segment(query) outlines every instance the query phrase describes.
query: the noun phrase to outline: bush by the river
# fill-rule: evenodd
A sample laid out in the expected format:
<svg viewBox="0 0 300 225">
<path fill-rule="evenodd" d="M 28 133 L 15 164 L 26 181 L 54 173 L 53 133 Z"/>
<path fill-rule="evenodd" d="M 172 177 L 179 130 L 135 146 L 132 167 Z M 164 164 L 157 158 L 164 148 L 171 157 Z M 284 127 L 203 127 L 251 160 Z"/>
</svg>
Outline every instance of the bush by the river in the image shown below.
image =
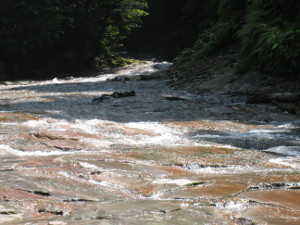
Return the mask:
<svg viewBox="0 0 300 225">
<path fill-rule="evenodd" d="M 186 48 L 176 57 L 175 62 L 179 64 L 194 62 L 204 57 L 208 57 L 227 47 L 234 47 L 240 54 L 238 64 L 236 68 L 238 72 L 243 72 L 255 70 L 274 75 L 284 76 L 291 78 L 300 77 L 300 1 L 296 0 L 271 0 L 267 1 L 263 0 L 219 0 L 215 8 L 217 15 L 217 19 L 210 20 L 211 25 L 207 28 L 199 30 L 199 36 L 191 48 Z M 193 7 L 198 7 L 195 3 Z M 200 11 L 205 9 L 198 8 Z"/>
</svg>

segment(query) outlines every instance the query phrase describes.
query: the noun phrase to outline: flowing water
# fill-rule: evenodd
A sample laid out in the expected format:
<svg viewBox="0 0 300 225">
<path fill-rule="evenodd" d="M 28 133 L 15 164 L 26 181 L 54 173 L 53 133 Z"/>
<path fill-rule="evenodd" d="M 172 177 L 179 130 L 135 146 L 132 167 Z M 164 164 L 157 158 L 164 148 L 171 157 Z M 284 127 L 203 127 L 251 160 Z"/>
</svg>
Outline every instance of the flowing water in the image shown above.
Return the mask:
<svg viewBox="0 0 300 225">
<path fill-rule="evenodd" d="M 215 93 L 193 94 L 168 87 L 164 79 L 154 79 L 153 72 L 167 68 L 170 64 L 166 62 L 148 62 L 140 65 L 127 67 L 116 71 L 103 73 L 90 77 L 56 79 L 45 81 L 30 81 L 10 82 L 0 85 L 0 223 L 7 224 L 181 224 L 300 224 L 300 118 L 278 110 L 270 105 L 246 105 L 244 96 L 233 96 L 221 91 Z M 99 102 L 92 100 L 102 95 L 134 91 L 137 95 L 120 98 L 109 97 Z"/>
</svg>

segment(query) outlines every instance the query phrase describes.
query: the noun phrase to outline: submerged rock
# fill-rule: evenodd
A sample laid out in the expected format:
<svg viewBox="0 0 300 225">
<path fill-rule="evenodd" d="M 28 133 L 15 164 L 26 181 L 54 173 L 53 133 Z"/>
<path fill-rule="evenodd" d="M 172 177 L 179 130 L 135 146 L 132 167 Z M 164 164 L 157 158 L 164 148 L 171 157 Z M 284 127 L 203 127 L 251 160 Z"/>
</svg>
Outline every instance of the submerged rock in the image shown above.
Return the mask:
<svg viewBox="0 0 300 225">
<path fill-rule="evenodd" d="M 99 97 L 94 97 L 92 101 L 93 104 L 101 102 L 106 99 L 109 99 L 111 97 L 116 98 L 131 97 L 136 95 L 135 91 L 131 91 L 127 92 L 114 92 L 111 94 L 106 94 L 102 95 Z"/>
</svg>

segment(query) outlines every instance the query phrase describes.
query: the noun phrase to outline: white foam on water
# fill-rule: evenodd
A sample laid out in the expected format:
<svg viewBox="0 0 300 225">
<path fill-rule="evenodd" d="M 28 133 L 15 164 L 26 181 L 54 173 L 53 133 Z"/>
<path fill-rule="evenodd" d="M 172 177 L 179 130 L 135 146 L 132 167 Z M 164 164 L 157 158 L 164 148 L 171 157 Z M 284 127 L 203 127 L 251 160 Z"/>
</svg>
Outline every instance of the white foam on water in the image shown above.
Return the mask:
<svg viewBox="0 0 300 225">
<path fill-rule="evenodd" d="M 290 167 L 291 168 L 298 170 L 300 170 L 300 159 L 298 156 L 297 158 L 293 157 L 279 157 L 281 158 L 272 159 L 268 162 L 279 164 Z"/>
<path fill-rule="evenodd" d="M 299 128 L 300 122 L 300 120 L 297 120 L 291 123 L 284 124 L 277 126 L 280 128 L 292 129 Z"/>
<path fill-rule="evenodd" d="M 69 122 L 65 120 L 49 121 L 45 119 L 38 121 L 28 121 L 23 124 L 35 129 L 42 127 L 55 128 L 56 130 L 60 127 L 72 127 L 69 129 L 79 129 L 86 133 L 99 135 L 103 138 L 86 138 L 81 140 L 95 145 L 96 147 L 108 148 L 112 145 L 117 145 L 148 146 L 157 146 L 159 147 L 164 146 L 168 147 L 179 146 L 191 146 L 214 147 L 223 147 L 233 149 L 239 149 L 231 145 L 203 142 L 192 138 L 187 135 L 188 131 L 189 130 L 181 129 L 156 122 L 133 122 L 121 124 L 107 120 L 94 119 L 88 120 L 76 120 L 73 122 Z M 158 135 L 148 135 L 143 133 L 135 135 L 126 135 L 121 131 L 126 131 L 126 128 L 134 128 L 153 133 Z M 206 137 L 219 138 L 216 136 L 204 135 Z"/>
<path fill-rule="evenodd" d="M 250 207 L 249 203 L 247 199 L 243 200 L 243 199 L 239 201 L 235 201 L 221 202 L 216 203 L 216 207 L 219 209 L 223 210 L 228 213 L 234 216 L 240 214 L 245 211 Z"/>
<path fill-rule="evenodd" d="M 38 128 L 43 127 L 45 129 L 46 127 L 50 127 L 50 123 L 46 120 L 48 119 L 40 119 L 38 120 L 29 120 L 22 123 L 23 125 L 33 128 Z"/>
<path fill-rule="evenodd" d="M 189 130 L 181 129 L 156 122 L 133 122 L 121 124 L 114 122 L 106 120 L 93 119 L 91 120 L 76 120 L 74 124 L 69 124 L 72 128 L 76 129 L 80 129 L 87 133 L 92 134 L 96 134 L 101 136 L 104 138 L 95 139 L 90 138 L 85 141 L 92 143 L 96 146 L 107 147 L 117 144 L 121 145 L 144 146 L 164 146 L 168 147 L 179 146 L 191 146 L 214 147 L 224 147 L 234 149 L 238 149 L 231 145 L 227 145 L 215 143 L 203 143 L 203 142 L 189 137 L 186 134 Z M 153 133 L 158 135 L 148 135 L 143 133 L 135 135 L 127 135 L 119 131 L 126 130 L 126 128 L 134 128 Z"/>
<path fill-rule="evenodd" d="M 283 155 L 292 156 L 296 156 L 300 157 L 300 146 L 278 146 L 276 147 L 270 148 L 266 150 L 262 150 L 265 152 L 267 152 Z"/>
<path fill-rule="evenodd" d="M 192 137 L 197 138 L 221 138 L 225 136 L 220 135 L 205 134 L 196 134 L 196 135 Z"/>
<path fill-rule="evenodd" d="M 169 133 L 173 134 L 173 135 L 182 133 L 183 130 L 180 131 L 180 132 L 176 129 L 166 126 L 168 125 L 161 124 L 157 122 L 130 122 L 132 123 L 128 123 L 125 125 L 131 128 L 135 128 L 143 130 L 145 130 L 163 135 L 167 133 Z"/>
<path fill-rule="evenodd" d="M 6 89 L 14 88 L 16 87 L 39 86 L 51 84 L 57 84 L 80 83 L 93 83 L 105 81 L 108 79 L 111 79 L 117 76 L 124 75 L 136 76 L 139 75 L 145 75 L 150 74 L 157 71 L 166 69 L 172 65 L 172 63 L 166 62 L 161 62 L 145 61 L 144 63 L 137 65 L 131 65 L 123 68 L 116 72 L 112 73 L 102 73 L 93 77 L 81 77 L 66 79 L 59 79 L 55 77 L 51 80 L 37 81 L 19 84 L 18 83 L 7 86 L 5 85 L 1 86 Z"/>
<path fill-rule="evenodd" d="M 272 168 L 258 167 L 260 166 L 255 167 L 250 165 L 243 165 L 223 167 L 214 167 L 206 166 L 208 167 L 203 167 L 197 164 L 190 164 L 185 166 L 181 168 L 200 174 L 243 174 L 252 173 L 265 174 L 270 172 L 274 172 L 278 171 L 279 172 L 284 170 L 286 172 L 293 172 L 293 170 L 291 169 L 276 168 Z"/>
<path fill-rule="evenodd" d="M 66 225 L 67 223 L 62 221 L 56 220 L 58 221 L 54 220 L 56 221 L 52 221 L 47 224 L 52 225 Z M 65 213 L 64 212 L 64 214 L 65 214 Z"/>
<path fill-rule="evenodd" d="M 108 125 L 115 126 L 119 125 L 111 121 L 95 119 L 89 120 L 78 120 L 74 121 L 47 119 L 42 119 L 40 120 L 31 120 L 25 122 L 22 124 L 30 128 L 38 131 L 42 129 L 43 130 L 48 130 L 46 129 L 52 130 L 63 131 L 70 130 L 74 129 L 81 130 L 86 133 L 91 134 L 99 135 L 104 138 L 91 138 L 89 137 L 80 139 L 81 142 L 85 142 L 91 144 L 93 144 L 98 147 L 105 148 L 109 148 L 113 144 L 140 144 L 132 140 L 124 140 L 126 139 L 122 134 L 118 133 L 114 133 L 110 132 L 107 128 Z M 132 141 L 132 143 L 129 142 Z"/>
<path fill-rule="evenodd" d="M 110 183 L 105 181 L 97 181 L 93 179 L 89 179 L 88 182 L 92 184 L 99 185 L 105 187 L 119 190 L 120 192 L 133 199 L 137 199 L 140 197 L 134 193 L 133 193 L 124 186 L 123 186 L 119 184 Z"/>
<path fill-rule="evenodd" d="M 262 133 L 287 133 L 291 130 L 287 129 L 253 129 L 255 130 L 250 130 L 249 133 L 259 133 L 257 134 Z"/>
<path fill-rule="evenodd" d="M 103 169 L 95 165 L 89 163 L 83 162 L 79 162 L 80 165 L 85 168 L 95 170 L 101 170 Z"/>
<path fill-rule="evenodd" d="M 77 128 L 82 130 L 87 133 L 92 134 L 100 134 L 102 129 L 101 128 L 101 123 L 106 122 L 103 120 L 94 119 L 90 120 L 76 120 L 74 125 L 73 123 L 72 126 L 73 128 Z"/>
<path fill-rule="evenodd" d="M 119 75 L 124 75 L 129 76 L 127 75 L 133 76 L 142 75 L 146 75 L 160 70 L 164 70 L 171 66 L 172 64 L 173 63 L 165 62 L 161 62 L 155 63 L 151 61 L 146 61 L 146 62 L 137 66 L 128 66 L 128 67 L 121 70 L 116 74 Z"/>
<path fill-rule="evenodd" d="M 53 84 L 54 83 L 58 83 L 59 82 L 58 77 L 57 79 L 56 77 L 52 79 Z"/>
<path fill-rule="evenodd" d="M 155 180 L 151 183 L 156 184 L 175 184 L 179 186 L 182 186 L 196 182 L 198 181 L 194 181 L 186 179 L 157 179 Z"/>
<path fill-rule="evenodd" d="M 145 197 L 146 196 L 139 195 L 139 198 L 142 199 L 146 199 L 159 200 L 169 200 L 165 198 L 163 199 L 162 198 L 163 194 L 164 196 L 164 192 L 160 191 L 157 192 L 153 193 L 149 196 Z"/>
<path fill-rule="evenodd" d="M 146 146 L 164 146 L 168 147 L 175 146 L 196 146 L 197 144 L 198 143 L 194 143 L 189 140 L 179 136 L 175 136 L 171 134 L 166 133 L 166 134 L 158 136 L 152 137 L 146 136 L 142 136 L 141 135 L 140 140 L 134 140 L 126 138 L 124 141 L 124 145 L 126 143 L 130 144 Z"/>
<path fill-rule="evenodd" d="M 156 122 L 133 122 L 131 123 L 127 123 L 126 126 L 131 128 L 135 128 L 151 132 L 152 132 L 159 135 L 155 136 L 140 135 L 138 140 L 134 140 L 132 141 L 136 144 L 146 145 L 167 146 L 190 146 L 188 145 L 196 146 L 199 144 L 198 143 L 186 137 L 185 136 L 185 130 L 181 130 L 173 128 L 163 124 L 160 124 Z M 128 141 L 128 136 L 127 139 Z"/>
<path fill-rule="evenodd" d="M 208 166 L 203 168 L 198 166 L 197 166 L 187 169 L 194 172 L 202 174 L 236 174 L 243 173 L 252 172 L 254 171 L 249 168 L 248 168 L 245 166 L 232 166 L 224 168 L 220 168 L 212 167 Z"/>
<path fill-rule="evenodd" d="M 64 151 L 57 151 L 59 150 L 47 152 L 38 150 L 39 151 L 29 151 L 31 152 L 26 151 L 22 151 L 12 148 L 8 145 L 5 145 L 1 144 L 0 147 L 0 155 L 4 155 L 11 154 L 19 156 L 35 157 L 42 157 L 59 156 L 63 155 L 82 154 L 98 154 L 102 152 L 100 151 Z"/>
<path fill-rule="evenodd" d="M 104 120 L 92 119 L 94 120 L 76 120 L 75 124 L 70 125 L 74 128 L 80 129 L 87 133 L 92 134 L 97 134 L 102 136 L 106 138 L 96 140 L 98 139 L 91 140 L 95 145 L 108 146 L 113 144 L 147 146 L 151 145 L 156 146 L 196 146 L 200 144 L 184 136 L 184 131 L 175 130 L 177 129 L 155 122 L 136 122 L 121 124 L 115 123 L 110 121 Z M 129 135 L 122 134 L 119 130 L 126 130 L 126 128 L 135 128 L 150 132 L 157 134 L 158 135 L 149 135 L 145 134 Z"/>
</svg>

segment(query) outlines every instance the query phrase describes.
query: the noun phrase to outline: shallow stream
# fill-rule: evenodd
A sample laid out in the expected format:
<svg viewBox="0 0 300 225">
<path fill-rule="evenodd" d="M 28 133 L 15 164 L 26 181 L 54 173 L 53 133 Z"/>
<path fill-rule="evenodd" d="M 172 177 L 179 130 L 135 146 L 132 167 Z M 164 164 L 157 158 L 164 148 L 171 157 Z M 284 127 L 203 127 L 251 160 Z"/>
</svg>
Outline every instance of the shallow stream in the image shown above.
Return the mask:
<svg viewBox="0 0 300 225">
<path fill-rule="evenodd" d="M 221 90 L 217 93 L 193 94 L 167 86 L 167 82 L 152 73 L 167 68 L 171 63 L 149 61 L 139 65 L 126 67 L 116 71 L 96 74 L 92 77 L 86 77 L 33 81 L 6 82 L 0 85 L 0 223 L 9 224 L 173 224 L 300 224 L 300 117 L 283 112 L 270 105 L 247 105 L 243 96 L 230 96 Z M 126 93 L 134 90 L 135 95 L 116 98 L 110 96 L 113 92 Z M 92 101 L 103 95 L 109 96 L 100 101 Z"/>
</svg>

